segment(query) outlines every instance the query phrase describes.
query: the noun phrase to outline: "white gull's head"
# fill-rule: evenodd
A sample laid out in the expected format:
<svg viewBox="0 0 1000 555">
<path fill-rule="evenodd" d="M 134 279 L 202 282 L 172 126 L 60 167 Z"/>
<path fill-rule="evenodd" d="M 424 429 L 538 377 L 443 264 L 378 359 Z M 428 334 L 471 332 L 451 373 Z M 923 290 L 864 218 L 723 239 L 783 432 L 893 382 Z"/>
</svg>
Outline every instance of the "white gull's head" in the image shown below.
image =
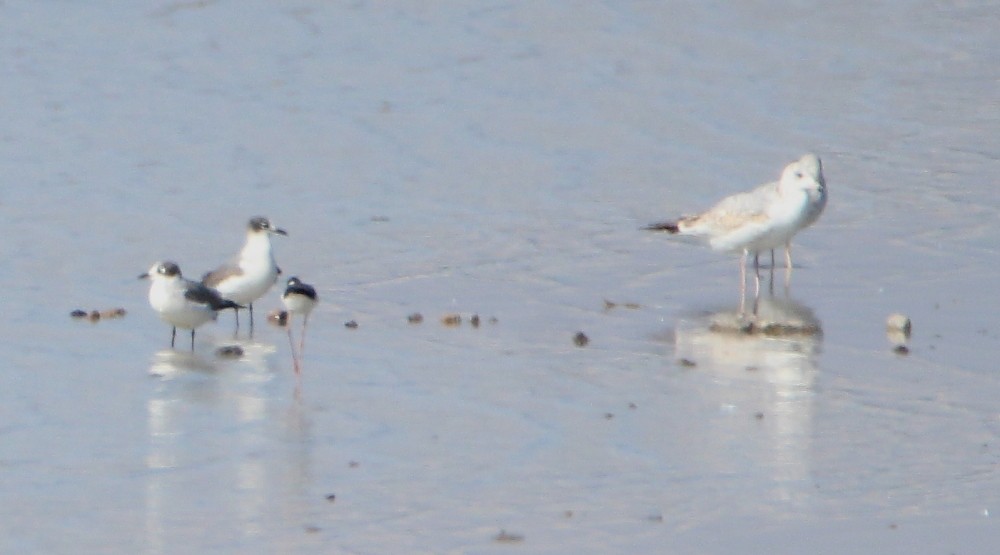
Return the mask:
<svg viewBox="0 0 1000 555">
<path fill-rule="evenodd" d="M 787 165 L 783 171 L 779 185 L 783 192 L 790 192 L 798 190 L 806 191 L 811 196 L 825 193 L 825 180 L 822 173 L 822 167 L 820 159 L 814 154 L 805 154 L 798 160 Z"/>
</svg>

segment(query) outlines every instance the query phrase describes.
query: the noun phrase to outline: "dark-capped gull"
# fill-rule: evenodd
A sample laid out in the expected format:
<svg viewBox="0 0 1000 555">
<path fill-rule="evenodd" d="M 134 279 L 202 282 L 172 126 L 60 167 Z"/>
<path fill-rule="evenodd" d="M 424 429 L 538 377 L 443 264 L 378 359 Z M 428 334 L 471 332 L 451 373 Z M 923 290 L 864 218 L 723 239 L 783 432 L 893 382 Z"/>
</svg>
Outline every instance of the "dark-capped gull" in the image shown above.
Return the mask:
<svg viewBox="0 0 1000 555">
<path fill-rule="evenodd" d="M 244 308 L 238 304 L 221 296 L 219 292 L 201 283 L 183 278 L 179 266 L 172 261 L 156 262 L 146 273 L 140 275 L 139 279 L 150 279 L 149 302 L 160 318 L 172 326 L 171 347 L 174 347 L 177 327 L 191 330 L 191 349 L 194 350 L 195 329 L 205 323 L 215 319 L 219 310 Z"/>
<path fill-rule="evenodd" d="M 206 274 L 202 278 L 203 284 L 219 291 L 222 296 L 248 308 L 250 313 L 250 330 L 253 334 L 253 302 L 262 297 L 275 283 L 280 272 L 274 258 L 270 238 L 271 234 L 288 235 L 284 230 L 276 227 L 265 217 L 254 217 L 249 221 L 246 236 L 246 241 L 239 254 L 229 262 Z M 236 330 L 239 328 L 238 312 L 236 314 Z"/>
</svg>

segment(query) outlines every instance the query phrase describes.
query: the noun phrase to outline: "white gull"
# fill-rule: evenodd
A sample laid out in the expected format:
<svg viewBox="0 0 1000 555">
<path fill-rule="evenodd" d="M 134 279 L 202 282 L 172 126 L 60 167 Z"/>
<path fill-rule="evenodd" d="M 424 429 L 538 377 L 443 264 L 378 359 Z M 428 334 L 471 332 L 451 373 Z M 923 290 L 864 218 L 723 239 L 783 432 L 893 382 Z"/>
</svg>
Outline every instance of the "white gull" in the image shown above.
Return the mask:
<svg viewBox="0 0 1000 555">
<path fill-rule="evenodd" d="M 757 295 L 760 287 L 758 256 L 759 252 L 784 246 L 787 264 L 786 280 L 791 270 L 791 241 L 795 234 L 814 223 L 823 211 L 827 200 L 827 192 L 820 159 L 815 154 L 807 154 L 785 167 L 779 181 L 761 185 L 749 191 L 728 196 L 706 211 L 698 215 L 683 217 L 675 221 L 652 224 L 645 229 L 666 231 L 676 234 L 706 239 L 711 248 L 715 251 L 740 253 L 741 299 L 745 292 L 745 268 L 748 255 L 754 253 L 755 281 Z"/>
</svg>

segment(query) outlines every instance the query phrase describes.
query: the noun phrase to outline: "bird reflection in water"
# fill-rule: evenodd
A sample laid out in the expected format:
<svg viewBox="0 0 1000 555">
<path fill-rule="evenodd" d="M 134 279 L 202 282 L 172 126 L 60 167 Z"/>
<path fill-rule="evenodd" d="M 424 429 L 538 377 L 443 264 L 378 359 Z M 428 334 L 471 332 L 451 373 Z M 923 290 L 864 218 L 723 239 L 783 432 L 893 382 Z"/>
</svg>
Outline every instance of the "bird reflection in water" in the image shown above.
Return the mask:
<svg viewBox="0 0 1000 555">
<path fill-rule="evenodd" d="M 762 472 L 773 487 L 775 497 L 785 499 L 808 495 L 809 453 L 813 432 L 814 390 L 818 372 L 818 355 L 822 339 L 822 326 L 811 309 L 791 299 L 768 297 L 758 300 L 755 313 L 751 316 L 741 314 L 738 307 L 683 319 L 674 330 L 674 347 L 679 366 L 698 373 L 699 394 L 709 406 L 719 406 L 721 417 L 705 423 L 704 437 L 709 460 L 714 460 L 736 450 L 755 462 L 755 472 Z"/>
</svg>

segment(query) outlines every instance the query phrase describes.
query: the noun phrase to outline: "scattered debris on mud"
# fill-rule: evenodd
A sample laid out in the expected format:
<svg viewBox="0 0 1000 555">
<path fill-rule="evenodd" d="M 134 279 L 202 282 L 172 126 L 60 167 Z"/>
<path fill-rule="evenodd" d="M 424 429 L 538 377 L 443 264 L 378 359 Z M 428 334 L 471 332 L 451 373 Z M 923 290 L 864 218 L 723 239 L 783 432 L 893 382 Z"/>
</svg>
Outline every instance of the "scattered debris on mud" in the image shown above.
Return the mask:
<svg viewBox="0 0 1000 555">
<path fill-rule="evenodd" d="M 234 359 L 241 358 L 244 354 L 244 349 L 238 345 L 228 345 L 217 348 L 215 352 L 217 356 L 221 358 Z"/>
<path fill-rule="evenodd" d="M 124 308 L 115 308 L 111 309 L 99 310 L 96 309 L 89 311 L 78 309 L 71 311 L 70 316 L 75 319 L 87 320 L 91 322 L 96 322 L 103 320 L 115 319 L 124 317 L 127 313 Z"/>
</svg>

